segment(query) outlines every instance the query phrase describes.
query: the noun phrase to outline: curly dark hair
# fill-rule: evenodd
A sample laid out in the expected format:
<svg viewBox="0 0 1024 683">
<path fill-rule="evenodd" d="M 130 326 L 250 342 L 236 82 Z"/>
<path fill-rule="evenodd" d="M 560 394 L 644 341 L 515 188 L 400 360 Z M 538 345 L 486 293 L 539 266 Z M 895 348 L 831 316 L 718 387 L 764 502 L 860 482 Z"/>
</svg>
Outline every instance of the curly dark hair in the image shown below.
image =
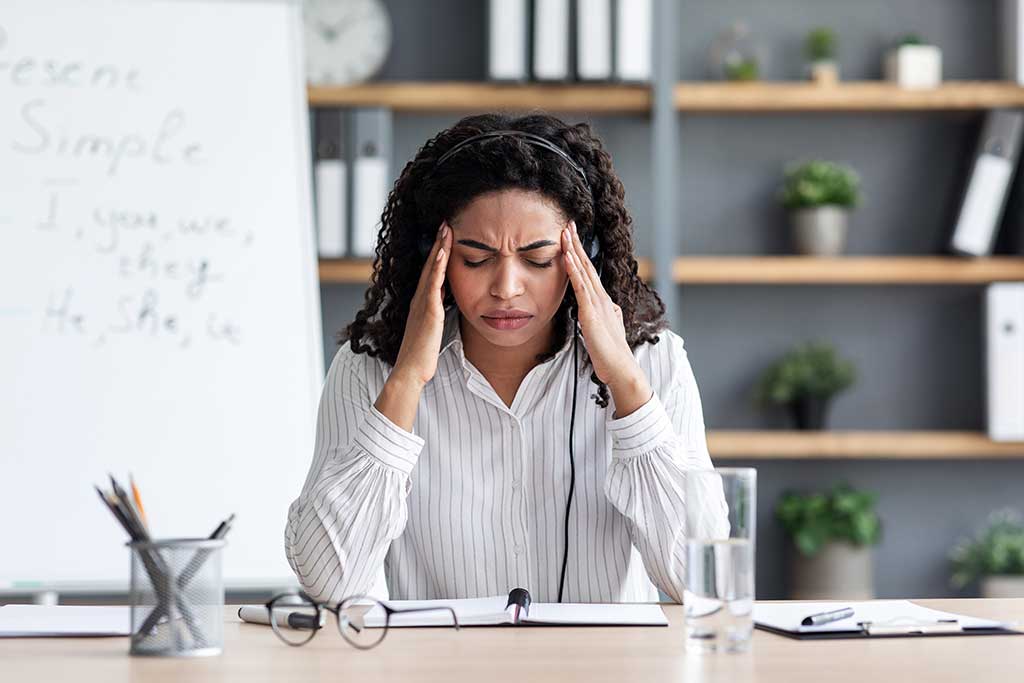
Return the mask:
<svg viewBox="0 0 1024 683">
<path fill-rule="evenodd" d="M 350 340 L 353 353 L 366 353 L 394 365 L 400 349 L 411 302 L 426 260 L 418 247 L 424 234 L 432 241 L 442 220 L 450 221 L 475 198 L 488 192 L 515 189 L 540 193 L 560 209 L 566 219 L 574 219 L 581 236 L 596 230 L 603 265 L 601 282 L 621 309 L 627 340 L 632 350 L 642 343 L 658 343 L 658 333 L 666 327 L 664 302 L 638 275 L 638 265 L 634 253 L 631 218 L 625 206 L 623 185 L 613 170 L 611 157 L 587 122 L 570 125 L 553 116 L 535 112 L 521 117 L 493 113 L 466 117 L 426 142 L 406 165 L 390 193 L 382 217 L 370 284 L 364 296 L 364 307 L 337 337 L 339 345 Z M 471 144 L 445 161 L 442 172 L 433 173 L 438 158 L 455 145 L 471 136 L 494 130 L 516 130 L 536 134 L 556 144 L 581 166 L 589 180 L 590 192 L 572 167 L 553 153 L 508 135 Z M 569 312 L 576 300 L 571 285 L 554 319 L 555 335 L 552 348 L 537 357 L 538 362 L 548 361 L 567 341 L 572 330 Z M 591 379 L 598 387 L 597 394 L 590 394 L 599 406 L 608 406 L 608 389 L 591 370 Z M 445 308 L 455 303 L 446 284 L 444 295 Z M 584 364 L 591 363 L 584 349 Z"/>
</svg>

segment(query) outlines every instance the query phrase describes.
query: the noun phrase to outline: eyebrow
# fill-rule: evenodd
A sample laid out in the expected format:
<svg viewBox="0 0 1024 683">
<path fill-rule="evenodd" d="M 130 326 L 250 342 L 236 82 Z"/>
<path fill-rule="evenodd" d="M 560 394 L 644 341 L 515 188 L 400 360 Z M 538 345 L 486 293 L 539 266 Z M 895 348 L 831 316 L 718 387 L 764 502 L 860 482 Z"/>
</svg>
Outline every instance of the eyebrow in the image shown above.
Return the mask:
<svg viewBox="0 0 1024 683">
<path fill-rule="evenodd" d="M 499 249 L 495 247 L 485 244 L 475 240 L 467 239 L 459 239 L 456 243 L 469 247 L 493 253 L 497 253 Z M 557 246 L 556 242 L 549 240 L 539 240 L 522 247 L 517 248 L 516 252 L 524 252 L 548 246 Z"/>
</svg>

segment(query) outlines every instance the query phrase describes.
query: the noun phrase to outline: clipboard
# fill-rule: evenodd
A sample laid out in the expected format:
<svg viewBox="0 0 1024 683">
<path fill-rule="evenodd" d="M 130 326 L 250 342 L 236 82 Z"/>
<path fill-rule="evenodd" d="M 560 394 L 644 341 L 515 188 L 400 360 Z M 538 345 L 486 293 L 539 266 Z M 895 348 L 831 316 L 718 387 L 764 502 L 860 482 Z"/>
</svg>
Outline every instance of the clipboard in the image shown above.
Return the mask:
<svg viewBox="0 0 1024 683">
<path fill-rule="evenodd" d="M 796 640 L 816 640 L 870 638 L 930 637 L 993 635 L 1024 635 L 1024 631 L 1011 628 L 1017 624 L 1008 624 L 930 609 L 905 601 L 869 601 L 849 603 L 855 614 L 849 620 L 813 627 L 800 627 L 797 617 L 820 611 L 822 603 L 805 603 L 797 602 L 772 605 L 756 605 L 755 610 L 755 628 Z"/>
</svg>

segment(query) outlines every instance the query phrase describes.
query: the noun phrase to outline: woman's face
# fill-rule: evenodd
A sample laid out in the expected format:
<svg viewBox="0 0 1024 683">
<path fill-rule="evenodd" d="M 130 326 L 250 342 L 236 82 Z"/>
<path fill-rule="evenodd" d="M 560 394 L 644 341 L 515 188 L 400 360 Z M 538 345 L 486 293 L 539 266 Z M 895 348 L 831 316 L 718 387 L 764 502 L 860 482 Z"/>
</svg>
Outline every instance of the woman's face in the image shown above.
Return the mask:
<svg viewBox="0 0 1024 683">
<path fill-rule="evenodd" d="M 447 268 L 447 278 L 450 290 L 465 320 L 478 334 L 496 346 L 512 347 L 521 345 L 540 334 L 550 334 L 550 324 L 564 297 L 568 281 L 563 259 L 560 235 L 567 222 L 557 206 L 540 194 L 521 190 L 506 190 L 478 196 L 448 223 L 453 231 L 452 251 Z"/>
</svg>

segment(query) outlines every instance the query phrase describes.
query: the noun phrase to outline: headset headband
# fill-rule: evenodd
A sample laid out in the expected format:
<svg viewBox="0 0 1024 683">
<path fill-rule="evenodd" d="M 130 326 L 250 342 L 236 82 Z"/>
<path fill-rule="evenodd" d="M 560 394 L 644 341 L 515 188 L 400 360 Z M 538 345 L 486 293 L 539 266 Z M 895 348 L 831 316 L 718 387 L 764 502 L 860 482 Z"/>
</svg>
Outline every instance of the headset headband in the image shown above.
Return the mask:
<svg viewBox="0 0 1024 683">
<path fill-rule="evenodd" d="M 482 140 L 503 137 L 514 137 L 522 139 L 526 143 L 546 149 L 556 154 L 565 160 L 580 176 L 589 194 L 590 189 L 587 177 L 582 167 L 578 164 L 562 149 L 544 137 L 529 132 L 514 130 L 495 130 L 475 135 L 468 138 L 455 145 L 439 158 L 435 165 L 435 169 L 440 166 L 449 158 L 466 146 Z"/>
</svg>

